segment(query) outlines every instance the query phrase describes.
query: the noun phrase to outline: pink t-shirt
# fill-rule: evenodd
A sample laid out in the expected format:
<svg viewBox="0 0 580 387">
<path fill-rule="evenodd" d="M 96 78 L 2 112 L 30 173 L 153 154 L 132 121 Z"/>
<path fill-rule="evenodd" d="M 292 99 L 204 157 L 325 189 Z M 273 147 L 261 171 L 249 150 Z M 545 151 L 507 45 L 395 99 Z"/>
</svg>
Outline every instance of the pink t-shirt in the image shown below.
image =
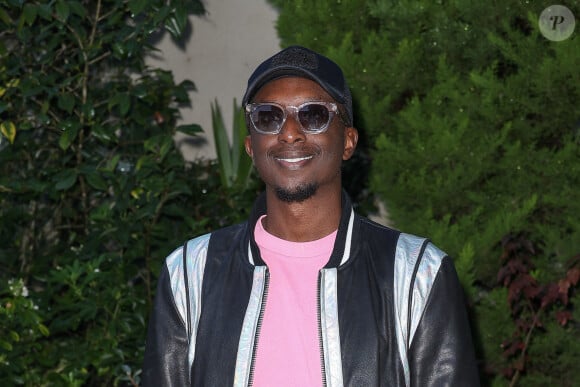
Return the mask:
<svg viewBox="0 0 580 387">
<path fill-rule="evenodd" d="M 336 231 L 321 239 L 309 242 L 291 242 L 275 237 L 264 230 L 261 219 L 256 223 L 255 236 L 262 257 L 268 266 L 270 275 L 267 299 L 261 329 L 259 335 L 254 374 L 254 386 L 260 387 L 283 386 L 322 386 L 321 358 L 317 316 L 317 282 L 319 270 L 326 264 L 331 254 L 336 236 Z"/>
</svg>

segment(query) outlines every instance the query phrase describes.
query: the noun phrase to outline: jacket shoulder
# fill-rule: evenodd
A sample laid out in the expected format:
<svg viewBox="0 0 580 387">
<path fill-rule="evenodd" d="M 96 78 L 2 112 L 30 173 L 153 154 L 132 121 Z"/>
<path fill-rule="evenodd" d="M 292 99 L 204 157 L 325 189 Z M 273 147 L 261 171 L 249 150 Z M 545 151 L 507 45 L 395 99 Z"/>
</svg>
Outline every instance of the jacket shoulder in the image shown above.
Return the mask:
<svg viewBox="0 0 580 387">
<path fill-rule="evenodd" d="M 187 251 L 187 262 L 193 261 L 201 259 L 205 259 L 209 250 L 213 251 L 220 248 L 229 248 L 233 242 L 238 239 L 235 236 L 246 231 L 246 222 L 242 223 L 222 228 L 203 235 L 198 236 L 188 240 L 181 246 L 175 249 L 166 259 L 166 264 L 171 273 L 171 268 L 182 268 L 183 262 L 184 247 Z"/>
<path fill-rule="evenodd" d="M 398 230 L 382 224 L 380 224 L 366 217 L 356 214 L 356 224 L 358 224 L 358 229 L 355 233 L 353 243 L 361 242 L 370 243 L 379 243 L 381 246 L 381 250 L 386 251 L 394 250 L 397 241 L 401 232 Z M 390 247 L 385 248 L 385 244 Z"/>
<path fill-rule="evenodd" d="M 393 288 L 395 314 L 397 318 L 395 325 L 399 353 L 402 360 L 406 384 L 410 384 L 410 371 L 407 353 L 427 304 L 437 276 L 443 261 L 448 256 L 426 238 L 406 233 L 400 233 L 397 242 L 394 261 Z"/>
<path fill-rule="evenodd" d="M 395 252 L 394 267 L 394 286 L 396 299 L 403 300 L 401 306 L 404 311 L 406 316 L 407 312 L 408 298 L 412 293 L 414 306 L 412 312 L 411 330 L 410 335 L 412 335 L 422 311 L 426 304 L 433 286 L 444 260 L 448 261 L 447 254 L 434 245 L 429 239 L 406 233 L 400 233 L 398 238 Z"/>
<path fill-rule="evenodd" d="M 170 274 L 176 270 L 181 270 L 184 262 L 183 257 L 185 248 L 186 250 L 188 260 L 189 258 L 195 259 L 201 255 L 206 253 L 208 244 L 211 236 L 211 232 L 191 239 L 189 240 L 181 246 L 175 249 L 171 254 L 166 257 L 165 262 Z"/>
<path fill-rule="evenodd" d="M 438 266 L 447 255 L 447 254 L 432 243 L 429 239 L 411 234 L 405 233 L 400 233 L 398 237 L 397 246 L 397 258 L 405 263 L 413 266 L 418 263 L 427 260 L 429 264 Z"/>
</svg>

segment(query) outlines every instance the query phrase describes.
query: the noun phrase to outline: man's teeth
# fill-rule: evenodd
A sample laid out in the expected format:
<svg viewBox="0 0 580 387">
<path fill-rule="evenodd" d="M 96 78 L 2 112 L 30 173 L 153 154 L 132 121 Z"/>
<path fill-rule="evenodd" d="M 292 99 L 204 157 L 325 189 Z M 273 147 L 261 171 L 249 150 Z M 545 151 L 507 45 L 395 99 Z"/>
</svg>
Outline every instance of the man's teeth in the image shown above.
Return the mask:
<svg viewBox="0 0 580 387">
<path fill-rule="evenodd" d="M 295 162 L 299 162 L 305 160 L 311 159 L 313 157 L 311 156 L 305 156 L 307 157 L 291 158 L 278 158 L 278 160 L 286 162 L 294 163 Z"/>
</svg>

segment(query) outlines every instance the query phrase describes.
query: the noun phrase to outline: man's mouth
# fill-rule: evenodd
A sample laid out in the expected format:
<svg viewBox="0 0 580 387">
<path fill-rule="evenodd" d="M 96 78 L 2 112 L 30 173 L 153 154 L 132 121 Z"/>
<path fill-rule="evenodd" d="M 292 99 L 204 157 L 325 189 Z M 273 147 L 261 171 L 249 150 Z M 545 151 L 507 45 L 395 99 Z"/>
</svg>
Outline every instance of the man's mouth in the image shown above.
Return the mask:
<svg viewBox="0 0 580 387">
<path fill-rule="evenodd" d="M 278 157 L 274 158 L 279 161 L 290 163 L 295 163 L 311 159 L 314 157 L 312 156 L 305 156 L 303 157 L 296 157 L 290 158 Z"/>
</svg>

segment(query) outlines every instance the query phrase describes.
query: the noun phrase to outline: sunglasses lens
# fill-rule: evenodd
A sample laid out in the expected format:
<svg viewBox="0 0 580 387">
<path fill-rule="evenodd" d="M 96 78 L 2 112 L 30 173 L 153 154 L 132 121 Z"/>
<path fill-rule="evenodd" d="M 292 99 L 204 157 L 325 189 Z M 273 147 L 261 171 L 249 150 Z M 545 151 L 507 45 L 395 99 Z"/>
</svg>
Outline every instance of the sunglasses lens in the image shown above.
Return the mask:
<svg viewBox="0 0 580 387">
<path fill-rule="evenodd" d="M 318 134 L 324 132 L 327 128 L 336 110 L 336 105 L 329 103 L 308 102 L 297 107 L 291 106 L 283 107 L 277 104 L 271 103 L 248 104 L 246 108 L 250 120 L 255 129 L 260 133 L 267 134 L 276 134 L 280 133 L 288 114 L 298 121 L 303 132 L 313 134 Z"/>
<path fill-rule="evenodd" d="M 314 103 L 308 104 L 300 108 L 298 112 L 298 117 L 299 121 L 302 126 L 303 130 L 307 132 L 319 132 L 325 129 L 329 122 L 331 117 L 328 109 L 325 105 Z"/>
<path fill-rule="evenodd" d="M 256 105 L 252 110 L 250 114 L 250 119 L 257 130 L 266 133 L 277 133 L 284 121 L 284 111 L 278 106 L 267 104 L 263 104 L 261 105 Z"/>
</svg>

